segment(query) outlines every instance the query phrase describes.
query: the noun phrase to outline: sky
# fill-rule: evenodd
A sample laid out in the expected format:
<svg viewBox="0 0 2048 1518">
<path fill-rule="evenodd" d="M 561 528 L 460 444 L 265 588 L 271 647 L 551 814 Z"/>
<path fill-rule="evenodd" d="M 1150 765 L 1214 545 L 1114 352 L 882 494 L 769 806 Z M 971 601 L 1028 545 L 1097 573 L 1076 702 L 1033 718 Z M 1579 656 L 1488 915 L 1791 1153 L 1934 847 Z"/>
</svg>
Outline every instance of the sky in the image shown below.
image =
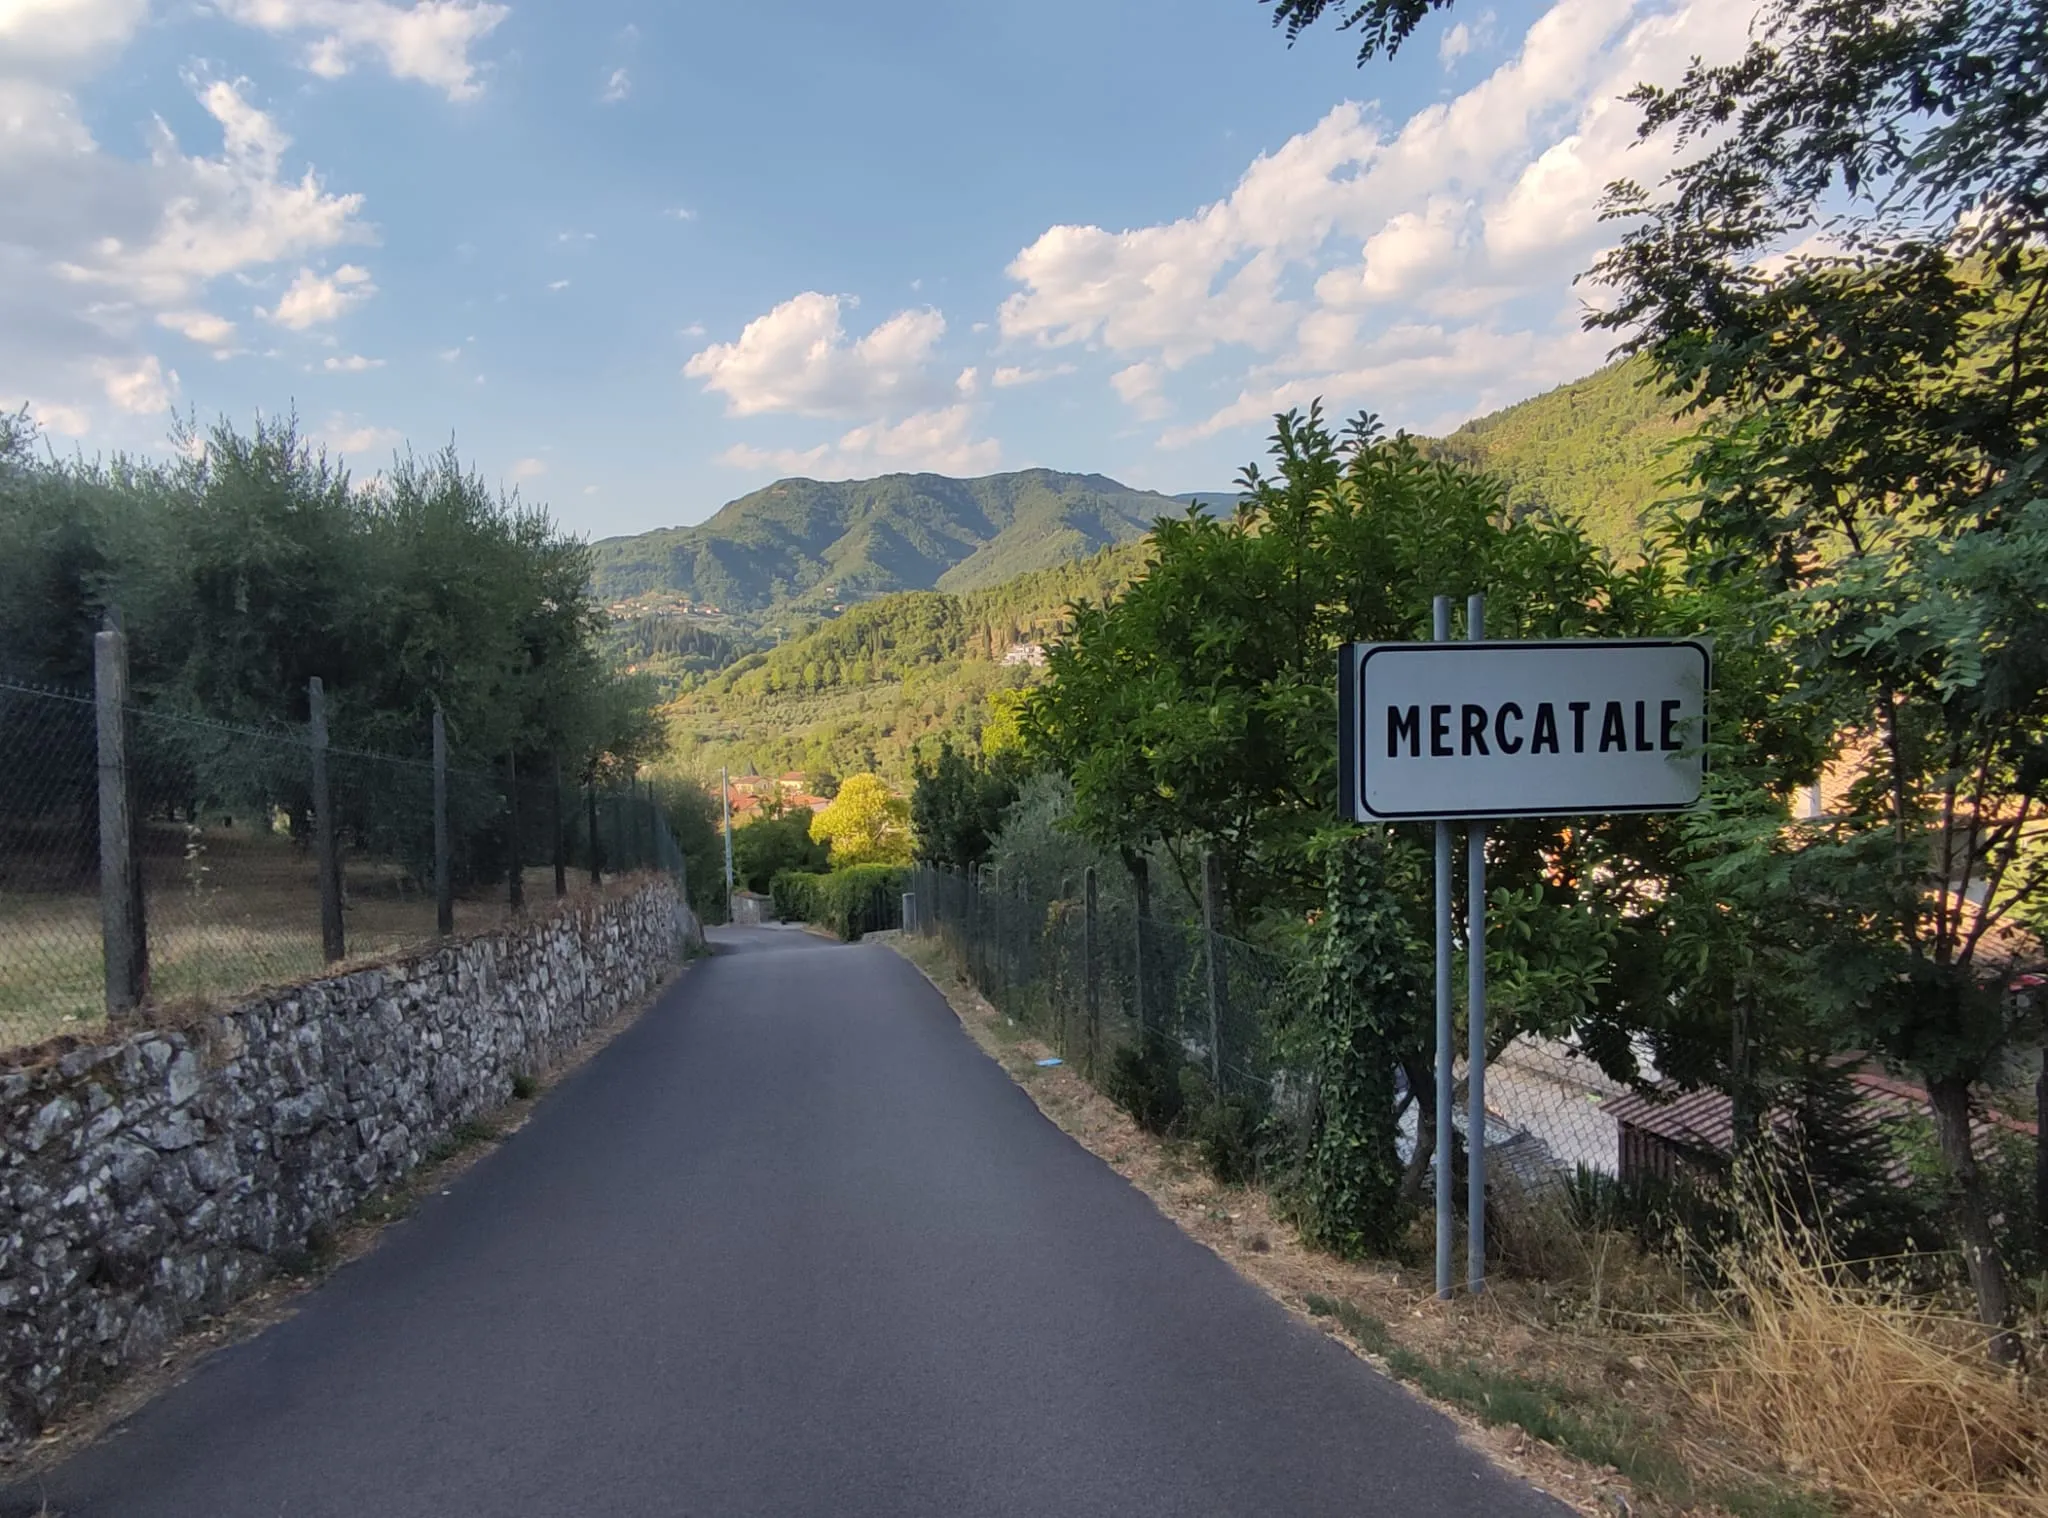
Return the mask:
<svg viewBox="0 0 2048 1518">
<path fill-rule="evenodd" d="M 1256 0 L 1035 0 L 1025 5 L 899 0 L 585 0 L 0 0 L 0 407 L 27 407 L 57 450 L 166 452 L 177 416 L 238 422 L 294 410 L 305 433 L 368 477 L 401 450 L 455 446 L 483 475 L 592 538 L 693 522 L 770 479 L 1058 467 L 1168 491 L 1225 488 L 1264 448 L 1274 412 L 1311 402 L 1434 433 L 1597 368 L 1612 342 L 1580 325 L 1594 290 L 1574 279 L 1617 233 L 1596 217 L 1600 187 L 1622 175 L 1653 182 L 1672 162 L 1669 143 L 1638 144 L 1626 90 L 1742 47 L 1752 0 L 1458 0 L 1393 59 L 1356 67 L 1354 41 L 1326 25 L 1289 47 Z"/>
</svg>

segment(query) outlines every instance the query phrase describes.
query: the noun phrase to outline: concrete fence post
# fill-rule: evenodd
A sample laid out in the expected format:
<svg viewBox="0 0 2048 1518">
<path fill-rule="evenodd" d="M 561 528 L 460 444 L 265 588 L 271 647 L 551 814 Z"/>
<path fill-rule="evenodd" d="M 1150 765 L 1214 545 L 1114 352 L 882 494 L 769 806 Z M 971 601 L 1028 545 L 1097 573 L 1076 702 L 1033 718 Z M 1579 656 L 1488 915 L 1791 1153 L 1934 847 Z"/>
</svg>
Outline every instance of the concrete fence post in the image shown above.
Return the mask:
<svg viewBox="0 0 2048 1518">
<path fill-rule="evenodd" d="M 118 1022 L 132 1014 L 147 997 L 149 973 L 147 935 L 131 774 L 128 761 L 128 666 L 126 640 L 117 613 L 109 612 L 105 629 L 95 636 L 95 687 L 98 763 L 99 884 L 102 923 L 105 1005 L 110 1021 Z"/>
<path fill-rule="evenodd" d="M 445 717 L 437 698 L 432 711 L 433 799 L 433 878 L 436 907 L 437 933 L 445 937 L 454 932 L 450 832 L 448 806 L 448 761 Z"/>
<path fill-rule="evenodd" d="M 345 957 L 345 939 L 341 900 L 338 846 L 328 764 L 329 736 L 322 677 L 313 676 L 308 684 L 311 770 L 323 951 L 326 962 L 333 963 Z"/>
</svg>

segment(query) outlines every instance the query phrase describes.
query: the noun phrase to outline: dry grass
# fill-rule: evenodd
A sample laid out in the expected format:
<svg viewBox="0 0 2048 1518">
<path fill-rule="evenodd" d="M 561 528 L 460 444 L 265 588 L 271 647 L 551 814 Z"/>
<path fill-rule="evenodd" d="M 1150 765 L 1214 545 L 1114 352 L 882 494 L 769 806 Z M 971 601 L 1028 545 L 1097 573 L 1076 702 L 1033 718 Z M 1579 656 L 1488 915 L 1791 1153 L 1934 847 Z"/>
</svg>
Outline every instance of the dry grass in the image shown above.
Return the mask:
<svg viewBox="0 0 2048 1518">
<path fill-rule="evenodd" d="M 1693 1396 L 1714 1418 L 1777 1453 L 1787 1466 L 1846 1498 L 1857 1511 L 1911 1518 L 2005 1518 L 2048 1513 L 2048 1406 L 1988 1359 L 1984 1330 L 1910 1293 L 1855 1281 L 1810 1242 L 1767 1228 L 1758 1247 L 1725 1263 L 1731 1285 L 1712 1314 L 1692 1322 L 1703 1343 L 1705 1368 L 1689 1379 Z"/>
<path fill-rule="evenodd" d="M 153 998 L 165 1004 L 216 1004 L 267 985 L 289 984 L 324 972 L 317 877 L 311 857 L 288 839 L 237 828 L 209 828 L 190 838 L 183 829 L 155 829 L 143 862 Z M 60 1034 L 86 1035 L 104 1026 L 104 992 L 98 897 L 89 890 L 14 890 L 0 891 L 0 1049 L 30 1045 Z M 344 857 L 344 928 L 350 963 L 384 959 L 435 938 L 434 901 L 397 866 L 384 861 Z M 484 897 L 456 901 L 457 935 L 486 931 L 509 919 L 503 882 Z M 527 901 L 539 909 L 553 902 L 552 869 L 531 866 L 522 875 Z M 571 870 L 567 881 L 572 897 L 588 892 L 588 876 Z"/>
</svg>

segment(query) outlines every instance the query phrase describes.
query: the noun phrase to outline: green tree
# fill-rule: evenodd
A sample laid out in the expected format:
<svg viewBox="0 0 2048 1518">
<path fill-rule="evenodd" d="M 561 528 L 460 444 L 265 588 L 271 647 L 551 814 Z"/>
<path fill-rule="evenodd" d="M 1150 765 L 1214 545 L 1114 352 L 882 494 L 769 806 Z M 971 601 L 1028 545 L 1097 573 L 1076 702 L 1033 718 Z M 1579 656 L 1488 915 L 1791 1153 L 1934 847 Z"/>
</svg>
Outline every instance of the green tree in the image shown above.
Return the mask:
<svg viewBox="0 0 2048 1518">
<path fill-rule="evenodd" d="M 993 767 L 985 761 L 965 756 L 945 740 L 936 759 L 929 767 L 920 762 L 914 768 L 914 787 L 911 803 L 911 819 L 917 842 L 918 860 L 960 871 L 982 862 L 1002 824 L 1004 810 L 1016 799 L 1016 783 L 1007 766 Z"/>
<path fill-rule="evenodd" d="M 913 854 L 908 802 L 894 795 L 877 775 L 859 772 L 846 778 L 833 800 L 810 820 L 811 839 L 829 846 L 834 869 L 864 865 L 908 865 Z"/>
<path fill-rule="evenodd" d="M 766 894 L 775 875 L 781 871 L 816 872 L 827 868 L 828 848 L 811 837 L 812 814 L 806 810 L 760 818 L 736 829 L 733 838 L 734 870 L 746 890 Z"/>
<path fill-rule="evenodd" d="M 1709 146 L 1652 192 L 1626 183 L 1610 191 L 1609 210 L 1637 220 L 1600 269 L 1621 297 L 1601 321 L 1623 332 L 1702 417 L 1687 538 L 1700 577 L 1758 568 L 1782 600 L 1808 700 L 1834 713 L 1853 778 L 1845 815 L 1812 833 L 1789 861 L 1789 887 L 1821 934 L 1812 994 L 1842 1020 L 1846 1036 L 1922 1077 L 1950 1179 L 1950 1213 L 1986 1324 L 2005 1324 L 2011 1303 L 1969 1128 L 1972 1092 L 2012 1033 L 2004 966 L 2030 946 L 2048 869 L 2037 810 L 2048 775 L 2048 516 L 2043 421 L 2048 409 L 2048 196 L 2039 10 L 1970 0 L 1888 0 L 1862 5 L 1777 0 L 1742 60 L 1725 68 L 1694 67 L 1676 87 L 1638 89 L 1646 133 L 1670 127 Z M 1802 250 L 1778 263 L 1761 260 L 1796 238 Z"/>
</svg>

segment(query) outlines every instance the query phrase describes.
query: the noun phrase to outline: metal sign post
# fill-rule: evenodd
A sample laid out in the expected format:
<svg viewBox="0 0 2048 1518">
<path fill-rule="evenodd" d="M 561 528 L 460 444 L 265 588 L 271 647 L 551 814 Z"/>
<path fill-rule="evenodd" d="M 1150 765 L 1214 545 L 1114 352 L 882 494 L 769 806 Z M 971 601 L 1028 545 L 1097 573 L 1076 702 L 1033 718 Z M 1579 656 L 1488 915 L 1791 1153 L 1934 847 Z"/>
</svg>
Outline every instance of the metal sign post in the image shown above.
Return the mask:
<svg viewBox="0 0 2048 1518">
<path fill-rule="evenodd" d="M 1452 1164 L 1455 1136 L 1454 1035 L 1452 913 L 1452 826 L 1446 819 L 1435 822 L 1436 1135 L 1435 1162 L 1436 1247 L 1436 1285 L 1439 1298 L 1451 1296 L 1454 1238 L 1453 1171 Z M 1436 596 L 1433 605 L 1433 633 L 1437 643 L 1450 641 L 1450 601 L 1448 596 Z"/>
<path fill-rule="evenodd" d="M 1432 821 L 1436 824 L 1436 1285 L 1440 1298 L 1452 1292 L 1453 960 L 1451 819 L 1468 820 L 1468 1287 L 1477 1293 L 1485 1284 L 1486 1115 L 1486 825 L 1490 818 L 1674 811 L 1696 807 L 1703 793 L 1705 717 L 1712 647 L 1705 639 L 1487 642 L 1483 594 L 1468 599 L 1466 643 L 1451 643 L 1448 597 L 1434 598 L 1432 643 L 1349 644 L 1339 652 L 1340 806 L 1345 818 L 1361 822 Z"/>
</svg>

